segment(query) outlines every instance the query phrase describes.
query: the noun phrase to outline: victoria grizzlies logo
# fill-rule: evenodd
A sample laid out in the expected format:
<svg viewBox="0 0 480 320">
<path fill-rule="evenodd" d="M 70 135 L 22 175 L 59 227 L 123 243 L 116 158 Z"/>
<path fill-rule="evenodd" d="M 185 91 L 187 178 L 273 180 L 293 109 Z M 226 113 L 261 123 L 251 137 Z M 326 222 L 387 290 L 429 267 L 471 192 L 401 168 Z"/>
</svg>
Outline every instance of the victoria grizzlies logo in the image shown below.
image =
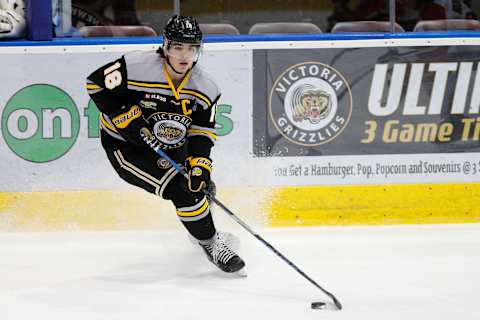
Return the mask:
<svg viewBox="0 0 480 320">
<path fill-rule="evenodd" d="M 157 139 L 163 144 L 162 149 L 170 149 L 179 147 L 184 144 L 186 140 L 187 130 L 190 125 L 192 121 L 189 117 L 183 115 L 159 112 L 154 114 L 147 118 L 148 122 L 152 120 L 155 122 L 153 126 L 153 132 Z"/>
<path fill-rule="evenodd" d="M 271 120 L 279 133 L 288 140 L 296 144 L 304 146 L 317 146 L 329 142 L 338 136 L 349 122 L 352 110 L 352 97 L 349 85 L 343 76 L 336 70 L 330 66 L 317 62 L 306 62 L 290 67 L 276 79 L 270 92 L 269 101 L 269 112 Z"/>
</svg>

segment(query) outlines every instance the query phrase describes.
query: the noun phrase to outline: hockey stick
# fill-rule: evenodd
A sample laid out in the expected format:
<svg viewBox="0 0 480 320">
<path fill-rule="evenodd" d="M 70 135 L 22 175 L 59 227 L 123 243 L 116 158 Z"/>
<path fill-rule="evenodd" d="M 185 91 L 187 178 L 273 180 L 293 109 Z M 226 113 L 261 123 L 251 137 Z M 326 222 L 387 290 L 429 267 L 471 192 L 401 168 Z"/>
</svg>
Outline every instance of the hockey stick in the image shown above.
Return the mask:
<svg viewBox="0 0 480 320">
<path fill-rule="evenodd" d="M 268 248 L 312 284 L 319 289 L 331 299 L 338 310 L 342 310 L 342 305 L 334 295 L 322 287 L 292 262 L 281 253 L 262 237 L 252 229 L 229 209 L 207 190 L 203 188 L 203 193 L 211 199 L 216 204 L 224 210 L 234 220 L 247 231 L 261 242 Z M 159 155 L 170 163 L 176 170 L 180 174 L 188 180 L 188 173 L 183 169 L 164 152 L 159 146 L 155 139 L 141 132 L 141 135 L 146 143 L 148 145 Z M 312 302 L 312 308 L 316 308 L 325 305 L 323 302 Z"/>
</svg>

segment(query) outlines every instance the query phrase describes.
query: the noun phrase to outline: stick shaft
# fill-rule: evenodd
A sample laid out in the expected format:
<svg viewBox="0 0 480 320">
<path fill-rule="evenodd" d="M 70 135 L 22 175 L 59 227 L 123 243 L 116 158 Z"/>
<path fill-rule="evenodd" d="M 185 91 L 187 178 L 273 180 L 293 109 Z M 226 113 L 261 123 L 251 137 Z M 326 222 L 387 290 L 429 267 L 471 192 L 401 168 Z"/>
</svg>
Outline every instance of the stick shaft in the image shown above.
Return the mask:
<svg viewBox="0 0 480 320">
<path fill-rule="evenodd" d="M 203 192 L 217 205 L 234 220 L 248 232 L 252 235 L 280 258 L 312 284 L 333 300 L 334 303 L 338 309 L 342 309 L 342 305 L 336 298 L 333 294 L 326 290 L 304 272 L 291 261 L 287 258 L 267 241 L 257 233 L 248 225 L 236 215 L 214 196 L 211 193 L 204 189 Z M 157 147 L 158 148 L 153 148 L 160 156 L 170 162 L 171 165 L 181 174 L 188 179 L 188 175 L 183 168 L 170 158 L 164 151 Z"/>
</svg>

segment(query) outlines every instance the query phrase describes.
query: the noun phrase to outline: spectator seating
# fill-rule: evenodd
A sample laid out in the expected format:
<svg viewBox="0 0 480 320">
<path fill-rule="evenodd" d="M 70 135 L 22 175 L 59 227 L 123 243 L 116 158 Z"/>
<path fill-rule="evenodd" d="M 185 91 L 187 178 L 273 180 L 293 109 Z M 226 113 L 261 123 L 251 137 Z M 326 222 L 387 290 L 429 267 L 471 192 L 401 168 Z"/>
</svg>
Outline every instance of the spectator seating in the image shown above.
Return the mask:
<svg viewBox="0 0 480 320">
<path fill-rule="evenodd" d="M 248 34 L 287 34 L 291 33 L 295 34 L 302 33 L 322 33 L 321 29 L 313 23 L 303 22 L 276 22 L 274 23 L 257 23 L 252 26 L 249 30 Z"/>
<path fill-rule="evenodd" d="M 457 30 L 457 31 L 464 30 L 468 30 L 472 31 L 476 30 L 480 30 L 480 22 L 476 20 L 466 19 L 444 19 L 440 20 L 423 20 L 418 22 L 415 26 L 413 31 L 416 32 L 442 31 L 446 31 Z"/>
<path fill-rule="evenodd" d="M 204 35 L 239 35 L 240 33 L 238 29 L 233 25 L 225 23 L 200 23 L 199 25 L 201 30 Z"/>
<path fill-rule="evenodd" d="M 139 25 L 123 26 L 125 25 L 113 25 L 111 26 L 85 26 L 80 28 L 79 31 L 80 35 L 84 37 L 111 37 L 144 36 L 159 36 L 151 27 Z"/>
<path fill-rule="evenodd" d="M 331 31 L 333 33 L 359 32 L 380 32 L 387 33 L 391 31 L 390 22 L 386 21 L 352 21 L 350 22 L 339 22 L 335 24 Z M 395 22 L 395 32 L 405 32 L 402 26 Z"/>
</svg>

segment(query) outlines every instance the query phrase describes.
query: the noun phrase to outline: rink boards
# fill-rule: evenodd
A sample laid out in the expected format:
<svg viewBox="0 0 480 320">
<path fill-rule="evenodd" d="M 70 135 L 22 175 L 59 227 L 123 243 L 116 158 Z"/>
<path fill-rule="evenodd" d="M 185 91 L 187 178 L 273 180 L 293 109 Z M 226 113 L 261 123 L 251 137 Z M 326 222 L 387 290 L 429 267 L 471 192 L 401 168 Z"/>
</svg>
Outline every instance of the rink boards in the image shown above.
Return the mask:
<svg viewBox="0 0 480 320">
<path fill-rule="evenodd" d="M 329 41 L 284 41 L 207 43 L 200 63 L 219 83 L 223 92 L 216 114 L 219 137 L 214 153 L 214 178 L 219 188 L 219 198 L 238 215 L 262 225 L 281 226 L 480 222 L 480 211 L 475 207 L 479 196 L 480 166 L 479 143 L 480 74 L 478 68 L 480 41 L 472 36 L 451 39 L 440 38 L 335 40 Z M 98 112 L 84 90 L 84 78 L 94 69 L 128 51 L 156 49 L 154 39 L 135 44 L 83 44 L 48 46 L 33 45 L 0 47 L 0 64 L 8 79 L 2 86 L 0 101 L 2 136 L 1 141 L 0 230 L 119 229 L 152 228 L 176 224 L 172 205 L 128 186 L 116 176 L 107 161 L 98 139 Z"/>
</svg>

